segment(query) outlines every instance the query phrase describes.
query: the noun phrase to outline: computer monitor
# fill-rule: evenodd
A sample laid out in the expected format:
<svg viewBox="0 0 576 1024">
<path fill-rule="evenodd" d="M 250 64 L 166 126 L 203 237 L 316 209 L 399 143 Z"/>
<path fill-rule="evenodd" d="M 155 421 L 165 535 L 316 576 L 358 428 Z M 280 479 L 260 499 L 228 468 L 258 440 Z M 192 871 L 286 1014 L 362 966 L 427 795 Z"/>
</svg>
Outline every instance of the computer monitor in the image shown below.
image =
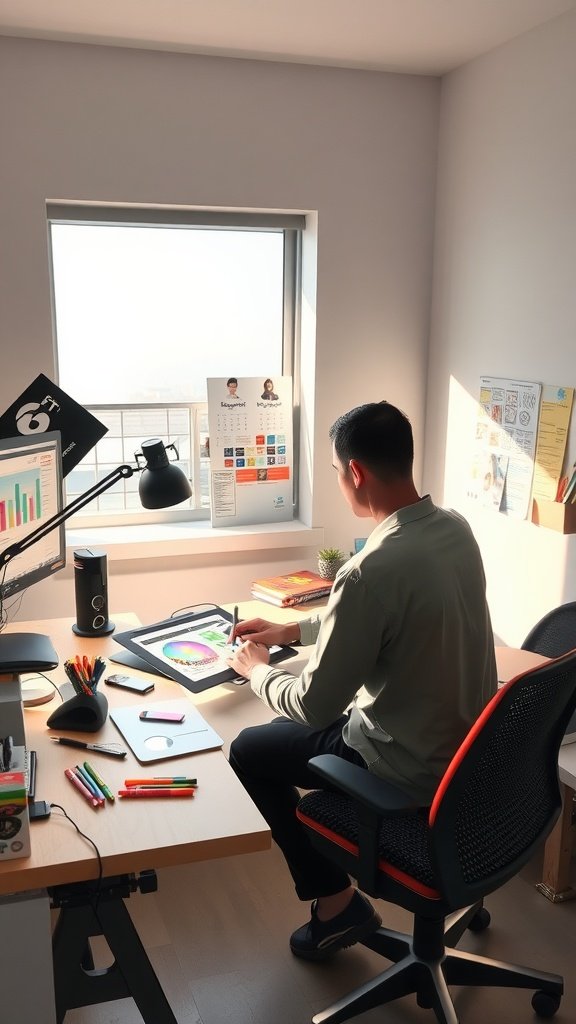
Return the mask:
<svg viewBox="0 0 576 1024">
<path fill-rule="evenodd" d="M 0 440 L 0 555 L 13 544 L 20 542 L 62 508 L 62 466 L 60 432 L 56 431 Z M 64 526 L 54 529 L 8 562 L 0 571 L 0 597 L 3 601 L 57 571 L 65 566 L 65 535 Z"/>
</svg>

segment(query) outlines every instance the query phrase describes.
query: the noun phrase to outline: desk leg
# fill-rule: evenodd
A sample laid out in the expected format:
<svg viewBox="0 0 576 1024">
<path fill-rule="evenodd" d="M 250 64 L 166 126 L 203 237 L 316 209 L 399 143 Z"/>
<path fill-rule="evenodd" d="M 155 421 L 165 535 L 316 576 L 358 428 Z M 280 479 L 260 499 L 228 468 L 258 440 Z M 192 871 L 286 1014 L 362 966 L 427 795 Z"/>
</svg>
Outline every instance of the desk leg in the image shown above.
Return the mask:
<svg viewBox="0 0 576 1024">
<path fill-rule="evenodd" d="M 102 879 L 99 897 L 95 897 L 93 882 L 75 883 L 51 888 L 52 907 L 61 910 L 52 937 L 57 1024 L 62 1024 L 69 1009 L 130 997 L 135 1001 L 145 1024 L 178 1024 L 153 969 L 128 911 L 125 901 L 136 888 L 150 892 L 156 889 L 155 871 L 141 872 L 140 877 L 126 875 Z M 103 935 L 114 957 L 114 964 L 102 969 L 94 969 L 89 942 L 90 936 Z"/>
<path fill-rule="evenodd" d="M 572 852 L 572 822 L 574 790 L 566 785 L 562 784 L 563 801 L 562 812 L 552 832 L 545 843 L 542 880 L 535 888 L 553 902 L 562 902 L 576 897 L 576 890 L 570 886 L 570 868 Z"/>
<path fill-rule="evenodd" d="M 45 890 L 0 897 L 0 977 L 2 994 L 0 1017 L 11 1024 L 56 1024 L 54 985 L 53 977 L 51 928 L 49 898 Z"/>
</svg>

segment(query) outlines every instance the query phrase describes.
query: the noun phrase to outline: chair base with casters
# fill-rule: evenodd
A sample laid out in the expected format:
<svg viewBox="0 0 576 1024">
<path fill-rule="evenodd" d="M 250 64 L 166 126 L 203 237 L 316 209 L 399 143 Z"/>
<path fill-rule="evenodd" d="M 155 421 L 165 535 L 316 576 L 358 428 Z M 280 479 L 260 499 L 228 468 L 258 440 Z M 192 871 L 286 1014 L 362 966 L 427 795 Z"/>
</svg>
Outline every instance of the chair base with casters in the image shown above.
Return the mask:
<svg viewBox="0 0 576 1024">
<path fill-rule="evenodd" d="M 532 998 L 533 1009 L 540 1017 L 551 1017 L 558 1010 L 563 992 L 563 981 L 560 976 L 526 969 L 504 962 L 458 951 L 452 947 L 467 928 L 479 932 L 489 925 L 489 913 L 479 903 L 454 915 L 445 922 L 445 918 L 431 919 L 415 917 L 413 936 L 382 927 L 361 943 L 392 962 L 393 966 L 314 1016 L 312 1024 L 339 1024 L 369 1010 L 408 995 L 415 994 L 420 1007 L 433 1010 L 440 1024 L 458 1024 L 458 1018 L 447 986 L 501 986 L 536 990 Z"/>
</svg>

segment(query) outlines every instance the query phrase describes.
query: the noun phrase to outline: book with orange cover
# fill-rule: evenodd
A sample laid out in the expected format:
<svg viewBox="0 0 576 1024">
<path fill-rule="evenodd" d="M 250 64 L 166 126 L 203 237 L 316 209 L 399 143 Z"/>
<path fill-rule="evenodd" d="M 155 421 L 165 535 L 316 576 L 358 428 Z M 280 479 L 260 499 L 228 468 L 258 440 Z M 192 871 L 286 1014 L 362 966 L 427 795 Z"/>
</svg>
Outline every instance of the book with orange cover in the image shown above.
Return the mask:
<svg viewBox="0 0 576 1024">
<path fill-rule="evenodd" d="M 316 573 L 308 570 L 300 570 L 296 572 L 255 580 L 252 584 L 252 594 L 256 597 L 281 606 L 289 606 L 324 597 L 330 594 L 333 581 L 327 580 Z"/>
</svg>

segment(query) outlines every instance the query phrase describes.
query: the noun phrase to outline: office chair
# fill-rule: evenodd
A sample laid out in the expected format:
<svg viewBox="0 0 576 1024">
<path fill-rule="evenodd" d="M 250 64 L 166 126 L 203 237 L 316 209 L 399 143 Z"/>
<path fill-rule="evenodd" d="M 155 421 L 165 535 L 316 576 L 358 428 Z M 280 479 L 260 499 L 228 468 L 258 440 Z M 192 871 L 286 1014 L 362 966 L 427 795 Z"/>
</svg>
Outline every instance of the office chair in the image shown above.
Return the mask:
<svg viewBox="0 0 576 1024">
<path fill-rule="evenodd" d="M 535 624 L 526 637 L 521 646 L 524 649 L 552 658 L 556 658 L 576 648 L 576 602 L 571 602 L 559 606 L 548 613 Z"/>
<path fill-rule="evenodd" d="M 443 776 L 430 808 L 418 808 L 399 790 L 366 770 L 330 754 L 313 758 L 309 763 L 331 788 L 307 793 L 296 810 L 314 845 L 356 879 L 362 891 L 403 907 L 414 915 L 412 936 L 381 927 L 362 943 L 393 962 L 393 966 L 313 1018 L 313 1024 L 337 1024 L 363 1012 L 414 992 L 419 1006 L 433 1009 L 440 1024 L 459 1024 L 448 986 L 453 984 L 535 989 L 531 1004 L 538 1016 L 551 1017 L 557 1011 L 563 991 L 563 978 L 453 949 L 467 928 L 481 932 L 491 921 L 482 899 L 517 874 L 551 830 L 560 813 L 561 799 L 557 768 L 559 748 L 566 724 L 576 705 L 576 651 L 517 676 L 497 692 L 468 733 Z"/>
</svg>

